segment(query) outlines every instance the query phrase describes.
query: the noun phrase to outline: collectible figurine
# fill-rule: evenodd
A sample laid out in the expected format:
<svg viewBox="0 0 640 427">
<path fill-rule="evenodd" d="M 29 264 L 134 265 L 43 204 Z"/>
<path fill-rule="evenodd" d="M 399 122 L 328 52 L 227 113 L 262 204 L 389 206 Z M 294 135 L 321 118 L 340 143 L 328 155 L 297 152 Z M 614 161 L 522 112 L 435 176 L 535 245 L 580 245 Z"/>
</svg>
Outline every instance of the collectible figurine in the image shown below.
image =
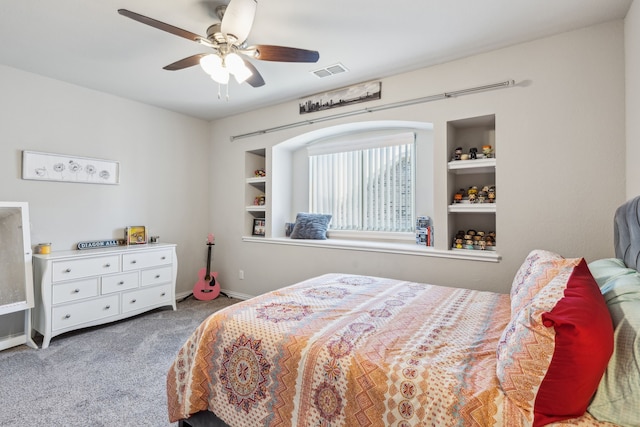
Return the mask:
<svg viewBox="0 0 640 427">
<path fill-rule="evenodd" d="M 455 245 L 454 245 L 456 249 L 462 249 L 463 245 L 463 240 L 461 239 L 455 239 Z"/>
<path fill-rule="evenodd" d="M 473 160 L 477 159 L 478 148 L 472 147 L 469 152 L 469 158 Z"/>
<path fill-rule="evenodd" d="M 454 156 L 454 160 L 461 160 L 462 152 L 463 152 L 462 147 L 458 147 L 455 149 Z"/>
<path fill-rule="evenodd" d="M 490 186 L 492 187 L 489 187 L 487 196 L 489 201 L 489 203 L 494 203 L 496 198 L 496 193 L 495 186 Z"/>
<path fill-rule="evenodd" d="M 456 203 L 461 203 L 463 199 L 465 191 L 463 190 L 465 189 L 460 189 L 459 191 L 454 194 L 454 197 L 453 202 Z"/>
<path fill-rule="evenodd" d="M 493 231 L 492 231 L 486 234 L 485 237 L 486 246 L 495 246 L 495 240 L 496 242 L 495 236 L 496 238 L 496 233 Z"/>
<path fill-rule="evenodd" d="M 491 145 L 483 145 L 482 147 L 482 151 L 486 159 L 487 158 L 491 158 L 492 156 L 493 150 Z"/>
<path fill-rule="evenodd" d="M 464 232 L 465 231 L 459 230 L 456 234 L 454 238 L 454 247 L 458 249 L 462 249 L 463 248 L 463 244 Z"/>
<path fill-rule="evenodd" d="M 467 191 L 467 192 L 470 204 L 471 203 L 476 203 L 477 199 L 477 195 L 478 191 L 477 186 L 471 186 Z"/>
</svg>

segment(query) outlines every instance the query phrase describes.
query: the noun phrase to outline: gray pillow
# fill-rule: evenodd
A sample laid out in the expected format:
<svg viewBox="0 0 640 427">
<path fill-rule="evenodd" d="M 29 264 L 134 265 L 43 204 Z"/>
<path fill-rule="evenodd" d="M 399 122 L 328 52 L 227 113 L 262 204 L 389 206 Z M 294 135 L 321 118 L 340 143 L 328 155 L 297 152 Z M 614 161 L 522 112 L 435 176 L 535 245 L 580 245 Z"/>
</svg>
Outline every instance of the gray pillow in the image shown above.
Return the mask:
<svg viewBox="0 0 640 427">
<path fill-rule="evenodd" d="M 327 239 L 326 233 L 332 217 L 331 214 L 299 213 L 296 215 L 296 221 L 291 235 L 291 239 L 310 239 L 323 240 Z"/>
</svg>

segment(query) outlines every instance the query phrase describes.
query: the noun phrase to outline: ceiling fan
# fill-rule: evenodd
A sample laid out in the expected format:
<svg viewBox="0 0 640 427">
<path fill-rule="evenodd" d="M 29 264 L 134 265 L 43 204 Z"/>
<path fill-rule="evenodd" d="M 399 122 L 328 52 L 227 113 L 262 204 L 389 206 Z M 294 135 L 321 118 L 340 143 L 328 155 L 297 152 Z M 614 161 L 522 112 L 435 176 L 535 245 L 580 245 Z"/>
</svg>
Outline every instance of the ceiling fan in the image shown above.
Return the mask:
<svg viewBox="0 0 640 427">
<path fill-rule="evenodd" d="M 227 84 L 231 74 L 239 83 L 246 82 L 253 87 L 259 87 L 265 84 L 264 79 L 250 61 L 241 57 L 240 55 L 259 60 L 285 62 L 293 62 L 312 63 L 318 61 L 320 55 L 317 51 L 280 46 L 268 45 L 247 45 L 246 40 L 250 32 L 255 16 L 257 4 L 257 0 L 231 0 L 228 5 L 220 5 L 216 7 L 216 14 L 221 22 L 213 24 L 207 29 L 205 37 L 125 9 L 119 9 L 118 13 L 134 20 L 195 42 L 213 49 L 214 53 L 201 53 L 184 58 L 162 68 L 171 71 L 179 70 L 200 64 L 203 69 L 216 81 L 221 84 Z"/>
</svg>

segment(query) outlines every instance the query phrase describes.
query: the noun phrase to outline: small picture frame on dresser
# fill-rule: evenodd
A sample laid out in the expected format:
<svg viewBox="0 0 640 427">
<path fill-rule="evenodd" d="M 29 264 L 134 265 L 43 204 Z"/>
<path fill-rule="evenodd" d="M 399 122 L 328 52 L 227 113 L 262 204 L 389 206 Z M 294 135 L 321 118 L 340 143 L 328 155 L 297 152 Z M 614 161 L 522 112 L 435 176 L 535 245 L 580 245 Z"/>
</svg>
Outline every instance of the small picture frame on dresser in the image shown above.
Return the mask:
<svg viewBox="0 0 640 427">
<path fill-rule="evenodd" d="M 145 226 L 130 226 L 125 228 L 125 240 L 127 245 L 147 244 L 147 239 L 146 230 Z"/>
</svg>

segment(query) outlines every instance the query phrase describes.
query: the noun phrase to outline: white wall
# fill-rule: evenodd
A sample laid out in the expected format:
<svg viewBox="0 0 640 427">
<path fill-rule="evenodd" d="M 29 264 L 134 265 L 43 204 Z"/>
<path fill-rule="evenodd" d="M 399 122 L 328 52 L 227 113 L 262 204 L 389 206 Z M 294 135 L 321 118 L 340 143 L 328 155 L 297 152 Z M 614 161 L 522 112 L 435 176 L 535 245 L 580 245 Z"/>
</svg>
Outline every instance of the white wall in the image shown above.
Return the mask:
<svg viewBox="0 0 640 427">
<path fill-rule="evenodd" d="M 546 248 L 570 257 L 583 256 L 589 260 L 613 255 L 613 215 L 616 207 L 625 200 L 624 26 L 622 20 L 532 42 L 384 79 L 382 98 L 377 104 L 386 104 L 509 79 L 520 83 L 517 87 L 357 116 L 348 120 L 407 120 L 432 122 L 434 126 L 435 150 L 435 214 L 436 238 L 445 246 L 449 237 L 437 235 L 445 230 L 447 196 L 445 182 L 447 154 L 445 128 L 448 120 L 491 114 L 496 114 L 497 178 L 498 210 L 496 228 L 502 261 L 494 263 L 277 245 L 243 242 L 241 238 L 244 228 L 244 151 L 272 146 L 302 133 L 321 128 L 346 123 L 343 119 L 232 141 L 231 136 L 300 121 L 296 101 L 213 122 L 211 162 L 217 166 L 212 172 L 212 227 L 217 237 L 215 265 L 223 287 L 252 296 L 318 274 L 334 271 L 378 275 L 440 284 L 508 292 L 514 272 L 533 248 Z M 239 269 L 244 270 L 245 280 L 238 280 Z M 340 110 L 358 109 L 361 105 Z"/>
<path fill-rule="evenodd" d="M 145 225 L 164 242 L 178 243 L 178 293 L 189 292 L 197 279 L 197 272 L 206 262 L 206 237 L 208 230 L 210 184 L 209 167 L 209 123 L 131 101 L 6 67 L 0 65 L 0 201 L 29 201 L 31 223 L 32 243 L 51 242 L 53 251 L 74 249 L 78 241 L 122 238 L 126 225 Z M 120 185 L 108 185 L 31 181 L 21 179 L 21 150 L 30 150 L 115 160 L 120 161 Z"/>
<path fill-rule="evenodd" d="M 640 1 L 633 2 L 625 20 L 625 47 L 626 69 L 626 138 L 627 142 L 626 163 L 626 177 L 627 199 L 640 195 L 640 169 L 637 165 L 640 158 L 640 46 Z"/>
</svg>

